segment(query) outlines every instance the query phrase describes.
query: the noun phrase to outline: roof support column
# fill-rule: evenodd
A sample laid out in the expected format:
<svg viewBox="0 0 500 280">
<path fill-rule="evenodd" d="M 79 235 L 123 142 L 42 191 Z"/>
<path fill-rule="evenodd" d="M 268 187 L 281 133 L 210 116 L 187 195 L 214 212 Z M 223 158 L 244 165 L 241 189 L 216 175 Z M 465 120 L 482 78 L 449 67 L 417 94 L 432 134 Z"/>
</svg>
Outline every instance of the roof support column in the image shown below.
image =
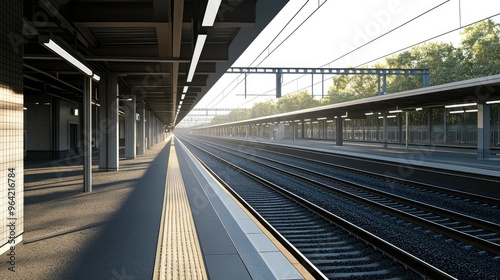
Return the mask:
<svg viewBox="0 0 500 280">
<path fill-rule="evenodd" d="M 432 108 L 429 108 L 427 111 L 427 143 L 428 145 L 432 145 L 432 130 L 433 132 L 432 123 Z"/>
<path fill-rule="evenodd" d="M 296 139 L 296 131 L 295 122 L 292 122 L 292 140 L 295 141 Z"/>
<path fill-rule="evenodd" d="M 409 136 L 409 112 L 407 111 L 404 113 L 406 114 L 405 119 L 405 144 L 406 150 L 408 150 Z"/>
<path fill-rule="evenodd" d="M 477 144 L 477 149 L 478 159 L 488 159 L 490 156 L 490 105 L 483 103 L 478 103 L 478 114 L 477 119 L 478 123 L 477 132 L 478 137 Z"/>
<path fill-rule="evenodd" d="M 336 120 L 335 118 L 336 128 L 336 146 L 343 146 L 343 119 L 339 116 L 337 116 Z"/>
<path fill-rule="evenodd" d="M 249 136 L 249 126 L 247 126 L 249 125 L 245 126 L 245 138 L 248 138 Z"/>
<path fill-rule="evenodd" d="M 285 124 L 281 122 L 277 124 L 277 134 L 276 136 L 277 140 L 282 140 L 285 136 Z"/>
<path fill-rule="evenodd" d="M 83 167 L 84 171 L 83 190 L 85 192 L 92 192 L 92 109 L 92 79 L 85 75 L 83 79 L 84 79 L 83 88 L 83 123 L 84 135 L 83 146 L 84 162 Z"/>
<path fill-rule="evenodd" d="M 443 139 L 444 143 L 447 143 L 447 134 L 448 130 L 447 121 L 447 110 L 448 109 L 444 108 L 443 115 Z"/>
<path fill-rule="evenodd" d="M 124 110 L 125 116 L 125 157 L 128 159 L 134 159 L 136 156 L 136 125 L 136 96 L 132 94 L 132 101 L 129 102 L 125 102 Z"/>
<path fill-rule="evenodd" d="M 301 125 L 301 138 L 304 139 L 305 139 L 305 120 L 302 120 Z"/>
<path fill-rule="evenodd" d="M 138 142 L 137 150 L 137 154 L 140 155 L 144 154 L 146 149 L 145 144 L 146 146 L 145 136 L 146 138 L 145 129 L 146 125 L 145 120 L 145 104 L 141 102 L 137 104 L 137 112 L 139 119 L 137 122 L 137 144 Z"/>
<path fill-rule="evenodd" d="M 383 148 L 387 148 L 388 146 L 388 123 L 387 112 L 384 112 L 383 115 Z"/>
<path fill-rule="evenodd" d="M 150 149 L 151 145 L 151 130 L 150 125 L 151 123 L 150 112 L 147 108 L 145 111 L 145 118 L 144 116 L 145 122 L 145 149 Z"/>
<path fill-rule="evenodd" d="M 99 169 L 108 171 L 113 170 L 115 171 L 119 169 L 119 102 L 118 97 L 119 87 L 117 83 L 117 75 L 104 74 L 101 78 L 99 85 L 99 92 L 98 90 L 100 105 L 100 113 L 101 119 L 99 122 L 99 129 L 101 134 L 100 141 L 102 141 L 99 146 Z"/>
<path fill-rule="evenodd" d="M 156 129 L 157 123 L 157 119 L 155 115 L 151 112 L 152 120 L 152 128 L 151 126 L 152 132 L 152 146 L 156 145 L 157 143 L 157 133 Z"/>
<path fill-rule="evenodd" d="M 403 137 L 402 122 L 402 114 L 399 114 L 398 112 L 397 117 L 398 133 L 398 142 L 402 143 L 401 142 L 403 141 Z"/>
</svg>

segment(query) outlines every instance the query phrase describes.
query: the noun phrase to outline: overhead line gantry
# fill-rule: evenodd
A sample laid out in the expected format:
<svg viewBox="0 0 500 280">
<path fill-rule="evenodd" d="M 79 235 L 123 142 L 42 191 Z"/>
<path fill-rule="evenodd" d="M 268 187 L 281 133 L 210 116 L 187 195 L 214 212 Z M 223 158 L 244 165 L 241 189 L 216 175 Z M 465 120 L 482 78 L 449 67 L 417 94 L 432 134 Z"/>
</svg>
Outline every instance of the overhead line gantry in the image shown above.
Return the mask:
<svg viewBox="0 0 500 280">
<path fill-rule="evenodd" d="M 281 91 L 282 75 L 285 74 L 303 74 L 301 75 L 311 74 L 312 79 L 315 74 L 322 74 L 322 98 L 324 91 L 324 75 L 378 75 L 378 90 L 377 95 L 383 95 L 387 93 L 387 86 L 386 79 L 387 75 L 403 75 L 407 76 L 412 75 L 422 75 L 423 87 L 429 86 L 430 78 L 430 73 L 429 69 L 408 69 L 368 68 L 294 68 L 272 67 L 231 67 L 225 73 L 230 73 L 245 74 L 245 99 L 247 95 L 247 91 L 246 78 L 248 74 L 276 74 L 276 98 L 281 98 Z M 311 85 L 315 85 L 313 81 Z"/>
</svg>

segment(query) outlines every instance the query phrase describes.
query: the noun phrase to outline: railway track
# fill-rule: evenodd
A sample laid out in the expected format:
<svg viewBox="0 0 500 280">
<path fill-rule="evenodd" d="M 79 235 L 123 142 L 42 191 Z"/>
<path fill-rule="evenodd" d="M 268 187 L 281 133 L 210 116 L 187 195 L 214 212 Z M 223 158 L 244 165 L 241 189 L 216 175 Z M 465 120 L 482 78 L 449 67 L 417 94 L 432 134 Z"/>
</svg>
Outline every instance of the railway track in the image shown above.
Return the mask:
<svg viewBox="0 0 500 280">
<path fill-rule="evenodd" d="M 438 192 L 442 187 L 394 178 L 389 178 L 374 173 L 367 174 L 358 169 L 343 168 L 331 163 L 307 159 L 296 156 L 291 157 L 280 153 L 258 150 L 254 147 L 250 148 L 251 152 L 244 152 L 245 148 L 239 145 L 234 148 L 203 142 L 210 149 L 218 149 L 218 153 L 228 153 L 226 159 L 244 161 L 252 160 L 252 164 L 258 165 L 268 173 L 272 171 L 279 176 L 287 176 L 299 182 L 303 187 L 307 186 L 321 189 L 315 197 L 321 196 L 324 204 L 318 204 L 328 209 L 329 204 L 336 203 L 325 199 L 333 194 L 351 200 L 382 212 L 383 219 L 397 219 L 393 221 L 398 225 L 400 218 L 410 223 L 405 226 L 418 230 L 422 230 L 432 239 L 441 238 L 443 243 L 451 243 L 475 252 L 470 255 L 481 254 L 488 254 L 489 261 L 493 260 L 493 265 L 499 261 L 499 229 L 498 222 L 499 216 L 498 199 L 446 189 L 442 192 Z M 422 202 L 389 192 L 386 189 L 398 191 L 412 189 L 423 197 L 438 197 L 437 201 L 452 201 L 451 206 L 443 207 L 426 202 Z M 469 215 L 448 209 L 463 204 L 476 208 L 483 209 L 479 216 L 489 213 L 490 220 L 485 220 Z M 352 171 L 349 179 L 335 178 L 327 174 L 338 172 L 346 176 L 346 172 Z M 386 190 L 382 192 L 383 187 L 366 186 L 367 177 L 373 185 L 373 177 L 380 181 L 377 185 L 385 185 Z M 353 178 L 362 177 L 357 183 Z M 415 196 L 411 192 L 407 196 Z M 304 191 L 299 189 L 296 193 Z"/>
<path fill-rule="evenodd" d="M 408 198 L 396 195 L 389 192 L 374 188 L 367 185 L 336 177 L 315 170 L 309 166 L 301 167 L 296 164 L 288 164 L 272 158 L 265 157 L 219 145 L 204 143 L 209 146 L 253 162 L 267 169 L 271 169 L 303 181 L 308 184 L 331 191 L 337 194 L 395 216 L 460 241 L 477 247 L 500 256 L 500 227 L 498 223 L 488 221 Z M 470 201 L 471 196 L 462 197 L 462 203 L 477 203 L 477 201 Z M 500 200 L 493 202 L 492 211 L 498 210 L 497 205 L 500 205 Z M 421 186 L 414 182 L 413 187 L 423 188 L 431 186 L 428 184 Z M 311 160 L 293 157 L 297 160 L 311 162 Z M 459 197 L 455 193 L 453 197 Z"/>
<path fill-rule="evenodd" d="M 393 180 L 397 182 L 403 182 L 407 185 L 411 186 L 415 183 L 418 188 L 422 187 L 432 192 L 438 192 L 447 195 L 454 195 L 485 203 L 499 206 L 500 193 L 498 192 L 499 178 L 490 176 L 468 173 L 457 171 L 438 169 L 429 167 L 412 165 L 410 161 L 404 163 L 384 161 L 362 157 L 358 157 L 350 155 L 335 154 L 316 150 L 312 150 L 304 148 L 264 143 L 242 141 L 233 139 L 198 136 L 199 139 L 207 139 L 212 142 L 216 139 L 215 141 L 249 148 L 256 151 L 263 151 L 277 155 L 295 156 L 303 159 L 307 159 L 313 162 L 325 163 L 336 169 L 343 170 L 365 176 L 369 174 L 375 177 L 382 177 L 387 181 Z M 474 186 L 476 190 L 483 191 L 483 194 L 479 194 L 470 192 L 470 186 Z M 439 187 L 434 184 L 438 181 L 443 187 Z M 419 154 L 416 156 L 425 156 L 425 154 Z M 343 164 L 333 164 L 340 161 Z"/>
<path fill-rule="evenodd" d="M 289 242 L 328 278 L 385 279 L 391 278 L 408 279 L 419 279 L 423 277 L 434 279 L 454 279 L 453 277 L 366 231 L 313 203 L 249 171 L 237 166 L 197 145 L 184 139 L 186 143 L 192 150 L 196 150 L 195 154 L 207 168 L 214 169 L 225 170 L 226 176 L 237 176 L 239 184 L 227 186 L 248 208 L 259 216 Z M 232 171 L 229 175 L 228 169 L 220 165 L 230 167 Z M 249 188 L 248 180 L 253 180 Z M 219 178 L 216 170 L 213 175 Z"/>
</svg>

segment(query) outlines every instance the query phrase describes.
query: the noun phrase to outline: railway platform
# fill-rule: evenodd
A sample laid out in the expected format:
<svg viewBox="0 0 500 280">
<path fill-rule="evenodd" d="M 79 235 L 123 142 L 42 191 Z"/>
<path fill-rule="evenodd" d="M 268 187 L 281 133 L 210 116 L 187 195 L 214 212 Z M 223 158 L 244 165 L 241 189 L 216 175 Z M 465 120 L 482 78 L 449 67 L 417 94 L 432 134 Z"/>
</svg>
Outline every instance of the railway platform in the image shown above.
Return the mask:
<svg viewBox="0 0 500 280">
<path fill-rule="evenodd" d="M 268 236 L 264 228 L 254 221 L 174 139 L 168 139 L 134 159 L 120 161 L 120 172 L 99 172 L 94 165 L 93 184 L 94 192 L 82 193 L 82 165 L 76 159 L 29 166 L 25 169 L 25 212 L 24 241 L 15 248 L 15 272 L 8 270 L 8 261 L 0 261 L 0 279 L 223 279 L 304 279 L 309 277 L 299 264 Z"/>
</svg>

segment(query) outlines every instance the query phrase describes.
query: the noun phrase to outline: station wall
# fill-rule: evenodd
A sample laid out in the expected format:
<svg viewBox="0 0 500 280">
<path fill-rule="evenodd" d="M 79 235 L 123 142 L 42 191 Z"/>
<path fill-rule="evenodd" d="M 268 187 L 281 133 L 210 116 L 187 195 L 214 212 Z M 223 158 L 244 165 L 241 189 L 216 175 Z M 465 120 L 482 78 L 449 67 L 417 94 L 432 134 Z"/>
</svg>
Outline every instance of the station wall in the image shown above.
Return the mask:
<svg viewBox="0 0 500 280">
<path fill-rule="evenodd" d="M 23 139 L 23 44 L 15 44 L 16 40 L 22 37 L 22 31 L 23 1 L 13 0 L 2 0 L 2 7 L 0 11 L 0 54 L 0 254 L 7 252 L 8 259 L 1 260 L 9 262 L 9 268 L 16 269 L 16 247 L 22 240 L 22 235 L 24 231 L 24 188 Z"/>
<path fill-rule="evenodd" d="M 81 104 L 56 98 L 43 94 L 30 94 L 26 93 L 24 97 L 25 118 L 24 121 L 24 136 L 26 155 L 26 160 L 55 159 L 60 159 L 75 156 L 80 154 L 81 144 L 81 116 L 82 108 Z"/>
</svg>

